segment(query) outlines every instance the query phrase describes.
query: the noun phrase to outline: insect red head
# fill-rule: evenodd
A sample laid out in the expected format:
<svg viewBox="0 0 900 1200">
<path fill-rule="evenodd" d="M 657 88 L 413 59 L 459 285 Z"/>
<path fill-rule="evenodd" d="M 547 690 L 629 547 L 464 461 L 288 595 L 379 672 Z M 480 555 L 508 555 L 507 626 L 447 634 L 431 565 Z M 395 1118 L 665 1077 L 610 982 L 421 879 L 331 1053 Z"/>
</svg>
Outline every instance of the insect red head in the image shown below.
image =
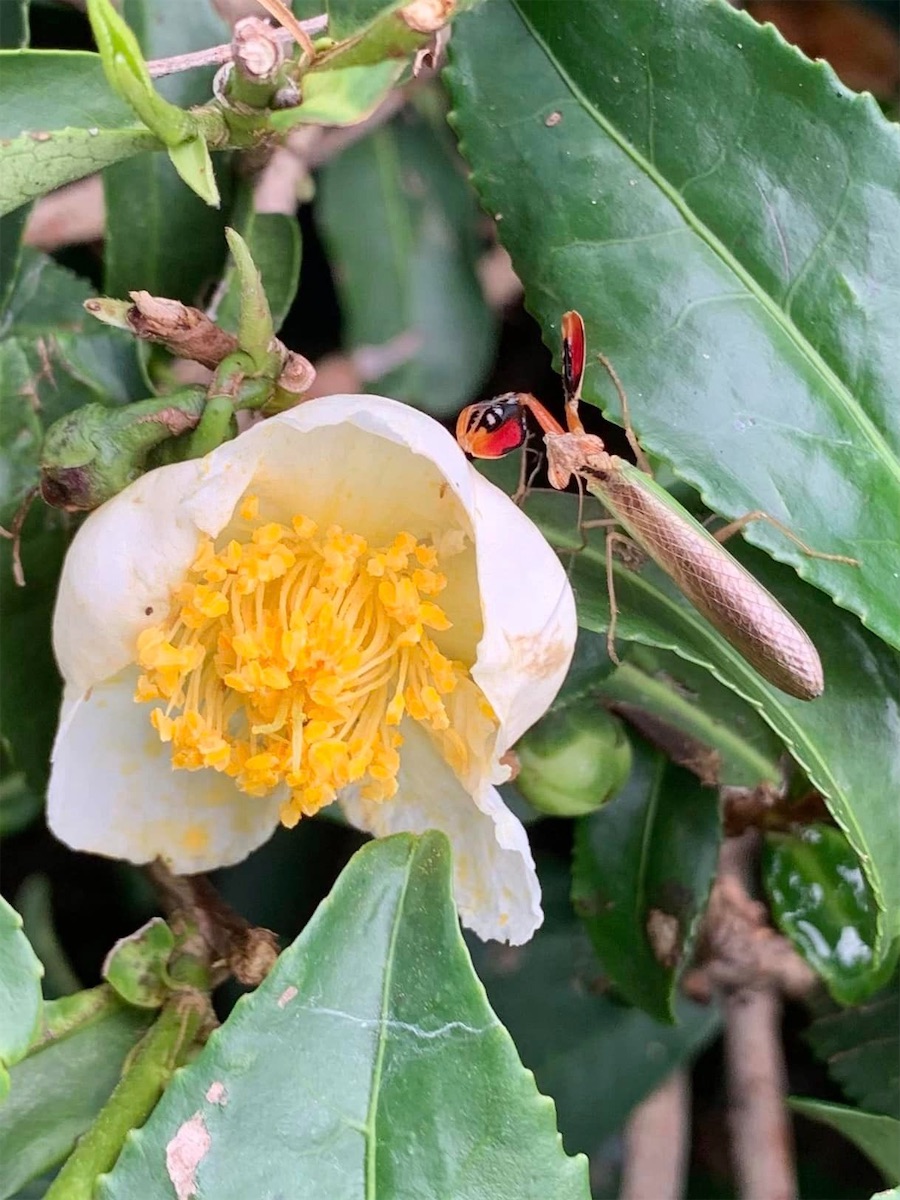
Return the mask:
<svg viewBox="0 0 900 1200">
<path fill-rule="evenodd" d="M 480 458 L 499 458 L 521 447 L 526 439 L 525 412 L 517 393 L 507 393 L 491 400 L 468 406 L 459 415 L 456 427 L 456 437 L 461 447 L 470 455 Z"/>
</svg>

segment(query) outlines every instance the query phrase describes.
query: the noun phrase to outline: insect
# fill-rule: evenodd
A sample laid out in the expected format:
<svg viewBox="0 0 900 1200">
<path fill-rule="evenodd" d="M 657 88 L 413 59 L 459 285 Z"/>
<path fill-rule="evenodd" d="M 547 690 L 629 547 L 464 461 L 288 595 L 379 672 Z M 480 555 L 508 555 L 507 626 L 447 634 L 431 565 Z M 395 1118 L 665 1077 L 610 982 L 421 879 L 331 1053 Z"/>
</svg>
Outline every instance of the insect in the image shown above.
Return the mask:
<svg viewBox="0 0 900 1200">
<path fill-rule="evenodd" d="M 699 523 L 642 469 L 607 451 L 600 437 L 585 433 L 578 410 L 585 367 L 586 349 L 584 323 L 579 313 L 570 310 L 562 318 L 563 378 L 566 429 L 529 393 L 507 393 L 489 401 L 469 406 L 459 414 L 455 436 L 464 450 L 475 457 L 497 458 L 523 446 L 528 436 L 527 416 L 530 412 L 544 433 L 549 481 L 555 489 L 564 490 L 573 475 L 604 505 L 615 522 L 670 576 L 683 593 L 737 651 L 769 682 L 796 698 L 813 699 L 824 689 L 821 659 L 807 634 L 784 608 L 720 543 L 752 520 L 768 519 L 809 555 L 857 565 L 856 560 L 812 551 L 776 520 L 763 512 L 750 513 L 720 530 L 715 536 Z M 606 639 L 611 659 L 618 662 L 614 644 L 617 611 L 613 585 L 612 556 L 616 543 L 628 542 L 620 533 L 610 532 L 606 542 L 607 578 L 611 617 Z M 613 368 L 603 356 L 597 356 L 609 372 L 619 394 L 628 437 L 640 463 L 647 463 L 629 426 L 626 394 Z"/>
</svg>

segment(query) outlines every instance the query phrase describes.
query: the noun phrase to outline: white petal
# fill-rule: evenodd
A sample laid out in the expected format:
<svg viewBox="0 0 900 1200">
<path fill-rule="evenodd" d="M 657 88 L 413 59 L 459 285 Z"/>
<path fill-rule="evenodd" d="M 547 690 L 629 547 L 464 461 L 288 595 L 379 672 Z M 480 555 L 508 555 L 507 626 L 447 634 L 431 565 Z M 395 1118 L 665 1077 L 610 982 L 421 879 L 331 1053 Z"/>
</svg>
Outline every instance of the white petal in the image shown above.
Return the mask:
<svg viewBox="0 0 900 1200">
<path fill-rule="evenodd" d="M 399 791 L 391 800 L 379 803 L 365 802 L 349 792 L 341 796 L 341 805 L 351 823 L 379 837 L 399 832 L 421 833 L 429 829 L 441 830 L 452 843 L 455 898 L 463 923 L 483 938 L 518 944 L 527 941 L 541 924 L 540 889 L 525 830 L 492 786 L 485 783 L 474 797 L 467 792 L 449 769 L 425 731 L 415 723 L 405 720 L 400 727 L 405 739 L 398 778 Z"/>
<path fill-rule="evenodd" d="M 573 592 L 558 557 L 536 527 L 506 495 L 481 476 L 475 476 L 476 550 L 484 629 L 472 675 L 496 711 L 501 724 L 496 753 L 503 754 L 547 709 L 565 678 L 573 653 L 578 629 Z M 502 781 L 506 774 L 494 774 L 495 781 Z"/>
<path fill-rule="evenodd" d="M 69 688 L 55 745 L 48 797 L 48 822 L 54 834 L 73 848 L 142 863 L 161 856 L 177 874 L 197 872 L 240 861 L 270 837 L 278 822 L 279 807 L 285 792 L 258 799 L 239 793 L 230 777 L 210 770 L 190 771 L 171 769 L 170 747 L 163 745 L 147 720 L 150 706 L 135 704 L 132 698 L 137 671 L 132 669 L 94 688 L 84 697 Z"/>
<path fill-rule="evenodd" d="M 83 690 L 117 673 L 134 660 L 137 635 L 143 629 L 164 619 L 170 608 L 172 586 L 181 580 L 197 549 L 198 531 L 183 509 L 184 495 L 196 485 L 199 463 L 189 462 L 151 471 L 86 518 L 69 548 L 60 579 L 53 625 L 54 651 L 65 681 Z"/>
</svg>

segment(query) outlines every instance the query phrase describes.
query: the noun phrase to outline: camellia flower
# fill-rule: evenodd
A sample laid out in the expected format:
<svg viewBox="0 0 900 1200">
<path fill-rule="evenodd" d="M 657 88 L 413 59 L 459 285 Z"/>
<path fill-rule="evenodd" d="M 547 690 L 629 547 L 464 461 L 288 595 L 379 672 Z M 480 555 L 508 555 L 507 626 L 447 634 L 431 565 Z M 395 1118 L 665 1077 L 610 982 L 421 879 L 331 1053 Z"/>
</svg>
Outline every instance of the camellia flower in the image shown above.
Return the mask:
<svg viewBox="0 0 900 1200">
<path fill-rule="evenodd" d="M 539 889 L 525 832 L 494 787 L 510 774 L 501 759 L 512 744 L 548 708 L 568 669 L 576 633 L 573 597 L 560 563 L 538 531 L 507 497 L 473 470 L 451 436 L 430 417 L 393 401 L 373 396 L 333 396 L 266 420 L 202 459 L 163 467 L 145 475 L 88 517 L 70 547 L 60 581 L 53 637 L 65 691 L 49 786 L 48 818 L 53 831 L 72 847 L 145 863 L 159 856 L 180 874 L 236 863 L 269 837 L 279 822 L 290 826 L 337 800 L 350 823 L 377 835 L 436 828 L 446 832 L 454 849 L 456 898 L 463 920 L 482 936 L 522 943 L 541 922 Z"/>
</svg>

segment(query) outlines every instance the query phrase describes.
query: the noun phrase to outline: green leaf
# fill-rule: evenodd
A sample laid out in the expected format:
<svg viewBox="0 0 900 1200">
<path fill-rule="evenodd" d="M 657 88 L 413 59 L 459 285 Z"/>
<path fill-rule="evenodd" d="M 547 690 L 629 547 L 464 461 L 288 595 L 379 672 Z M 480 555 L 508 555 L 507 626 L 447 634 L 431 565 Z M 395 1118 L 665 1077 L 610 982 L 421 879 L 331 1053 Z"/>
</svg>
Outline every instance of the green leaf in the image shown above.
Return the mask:
<svg viewBox="0 0 900 1200">
<path fill-rule="evenodd" d="M 299 939 L 285 952 L 260 988 L 241 1002 L 197 1059 L 178 1074 L 145 1126 L 130 1137 L 117 1164 L 98 1191 L 103 1197 L 171 1198 L 172 1184 L 160 1169 L 173 1145 L 198 1148 L 192 1190 L 220 1198 L 282 1193 L 289 1196 L 387 1195 L 475 1197 L 485 1195 L 486 1179 L 492 1197 L 588 1197 L 587 1163 L 566 1158 L 554 1128 L 552 1103 L 539 1096 L 510 1039 L 489 1008 L 465 952 L 450 891 L 450 852 L 443 836 L 432 833 L 418 839 L 404 835 L 369 844 L 357 854 Z M 245 1149 L 236 1157 L 236 1138 Z"/>
<path fill-rule="evenodd" d="M 770 686 L 720 637 L 652 563 L 636 574 L 620 563 L 613 565 L 618 612 L 617 637 L 665 649 L 706 667 L 760 712 L 826 799 L 831 812 L 863 864 L 880 909 L 877 955 L 880 963 L 900 929 L 900 822 L 897 818 L 897 798 L 900 793 L 900 757 L 896 752 L 900 711 L 900 657 L 789 570 L 735 539 L 728 549 L 772 592 L 812 635 L 823 662 L 826 683 L 824 695 L 811 703 L 791 698 Z M 587 547 L 574 556 L 571 578 L 577 595 L 580 624 L 601 632 L 609 623 L 604 538 L 597 530 L 589 532 Z M 554 546 L 577 548 L 579 542 L 574 497 L 538 493 L 525 507 Z"/>
<path fill-rule="evenodd" d="M 38 196 L 144 150 L 160 149 L 159 141 L 109 88 L 98 55 L 84 52 L 22 50 L 0 52 L 0 216 Z"/>
<path fill-rule="evenodd" d="M 0 48 L 25 48 L 29 42 L 29 25 L 28 14 L 29 0 L 6 0 L 0 6 Z"/>
<path fill-rule="evenodd" d="M 387 369 L 367 380 L 374 391 L 402 399 L 437 416 L 449 416 L 476 393 L 490 366 L 496 346 L 496 321 L 483 295 L 476 271 L 478 212 L 451 149 L 421 115 L 406 112 L 384 127 L 351 146 L 322 169 L 315 211 L 334 267 L 344 317 L 347 349 L 382 353 Z"/>
<path fill-rule="evenodd" d="M 845 1106 L 817 1100 L 790 1097 L 788 1103 L 794 1111 L 813 1120 L 819 1121 L 836 1130 L 855 1144 L 882 1172 L 889 1183 L 900 1179 L 900 1121 L 884 1116 L 872 1114 Z"/>
<path fill-rule="evenodd" d="M 830 1073 L 841 1085 L 848 1096 L 865 1110 L 900 1119 L 900 977 L 895 977 L 891 985 L 876 997 L 855 1008 L 846 1009 L 818 1018 L 805 1035 L 815 1054 L 827 1064 Z"/>
<path fill-rule="evenodd" d="M 166 155 L 147 152 L 104 171 L 104 192 L 107 212 L 103 285 L 108 294 L 123 297 L 136 288 L 196 305 L 218 275 L 225 258 L 224 215 L 199 199 L 182 181 Z M 228 39 L 228 29 L 210 4 L 158 6 L 146 0 L 127 0 L 122 11 L 146 58 L 153 59 L 200 50 Z M 185 108 L 206 102 L 211 94 L 213 68 L 176 73 L 157 81 L 158 90 L 168 101 Z M 219 177 L 220 188 L 228 181 L 224 170 Z"/>
<path fill-rule="evenodd" d="M 840 830 L 819 823 L 790 834 L 772 833 L 767 836 L 763 856 L 763 880 L 775 922 L 806 960 L 823 978 L 834 999 L 843 1004 L 856 1004 L 884 984 L 893 964 L 889 956 L 881 970 L 877 970 L 874 949 L 877 927 L 877 907 L 856 855 Z"/>
<path fill-rule="evenodd" d="M 164 99 L 156 90 L 135 35 L 109 0 L 87 0 L 87 12 L 106 76 L 111 88 L 125 98 L 148 128 L 172 151 L 198 141 L 196 117 Z"/>
<path fill-rule="evenodd" d="M 198 133 L 193 137 L 168 148 L 169 159 L 183 182 L 190 188 L 208 205 L 218 209 L 221 203 L 221 199 L 217 184 L 211 156 L 207 144 L 202 135 Z"/>
<path fill-rule="evenodd" d="M 33 873 L 26 877 L 16 892 L 15 901 L 22 918 L 24 931 L 44 969 L 42 988 L 45 999 L 49 1000 L 78 991 L 81 985 L 58 938 L 55 925 L 52 901 L 52 886 L 49 877 L 40 873 Z"/>
<path fill-rule="evenodd" d="M 497 226 L 549 344 L 556 348 L 561 310 L 576 306 L 586 318 L 589 343 L 610 356 L 629 393 L 635 426 L 643 442 L 699 488 L 709 507 L 733 518 L 753 509 L 766 509 L 816 549 L 862 558 L 861 569 L 805 558 L 778 533 L 759 523 L 748 537 L 813 581 L 887 640 L 900 645 L 897 526 L 883 515 L 900 511 L 900 425 L 896 363 L 900 354 L 900 323 L 890 302 L 900 270 L 900 130 L 884 119 L 871 97 L 849 92 L 824 62 L 810 63 L 777 33 L 724 3 L 690 0 L 641 5 L 628 0 L 587 0 L 569 6 L 543 0 L 499 0 L 459 19 L 454 30 L 450 79 L 458 130 L 485 208 L 502 218 Z M 588 401 L 606 404 L 613 390 L 599 363 L 591 362 L 584 387 Z"/>
<path fill-rule="evenodd" d="M 93 321 L 82 309 L 83 300 L 94 294 L 88 284 L 37 251 L 26 249 L 0 332 L 0 522 L 8 528 L 24 498 L 38 482 L 41 448 L 46 427 L 59 417 L 87 402 L 121 403 L 139 397 L 144 389 L 133 338 Z M 0 635 L 4 668 L 0 675 L 0 698 L 4 733 L 13 771 L 23 771 L 29 788 L 42 794 L 59 703 L 59 680 L 50 645 L 50 623 L 58 575 L 71 523 L 65 514 L 36 501 L 22 530 L 22 558 L 27 587 L 21 589 L 13 583 L 11 542 L 0 540 L 0 601 L 4 614 Z"/>
<path fill-rule="evenodd" d="M 295 218 L 278 213 L 257 213 L 253 207 L 252 189 L 246 185 L 241 190 L 229 224 L 240 233 L 260 274 L 271 313 L 275 332 L 279 330 L 293 302 L 299 283 L 301 259 L 301 239 L 299 223 Z M 219 288 L 220 299 L 210 314 L 220 327 L 237 334 L 240 318 L 240 281 L 234 261 L 230 257 Z"/>
<path fill-rule="evenodd" d="M 154 917 L 134 933 L 117 941 L 107 956 L 102 969 L 103 978 L 125 1002 L 140 1008 L 160 1008 L 171 991 L 166 969 L 175 944 L 175 937 L 168 924 L 161 917 Z"/>
<path fill-rule="evenodd" d="M 299 106 L 272 112 L 269 117 L 270 127 L 284 133 L 297 125 L 307 124 L 341 126 L 355 125 L 366 119 L 381 103 L 399 80 L 404 68 L 404 63 L 389 59 L 372 65 L 354 66 L 326 71 L 311 72 L 304 76 L 302 102 Z"/>
<path fill-rule="evenodd" d="M 24 772 L 13 770 L 6 761 L 8 755 L 0 743 L 3 762 L 2 774 L 0 774 L 0 838 L 5 838 L 26 829 L 37 817 L 43 809 L 43 796 L 28 785 Z M 9 571 L 10 565 L 8 560 L 0 559 L 0 569 Z"/>
<path fill-rule="evenodd" d="M 0 974 L 0 1102 L 7 1096 L 10 1084 L 7 1068 L 24 1057 L 40 1019 L 42 1003 L 41 982 L 43 968 L 22 930 L 22 918 L 0 895 L 0 960 L 2 967 Z"/>
<path fill-rule="evenodd" d="M 89 1126 L 119 1080 L 125 1058 L 146 1029 L 154 1014 L 124 1007 L 109 991 L 84 1019 L 72 1021 L 71 1027 L 44 1041 L 11 1071 L 12 1089 L 0 1112 L 0 1200 L 6 1200 L 27 1182 L 57 1164 L 69 1154 L 76 1140 Z M 58 1012 L 63 1011 L 79 998 L 73 997 L 45 1004 L 45 1021 L 56 1022 Z"/>
<path fill-rule="evenodd" d="M 672 765 L 661 755 L 636 741 L 632 775 L 622 791 L 602 809 L 576 822 L 573 868 L 572 900 L 582 919 L 605 973 L 626 999 L 662 1022 L 674 1020 L 675 987 L 680 970 L 688 960 L 715 871 L 721 832 L 717 795 L 684 769 Z"/>
<path fill-rule="evenodd" d="M 512 948 L 470 939 L 473 960 L 499 1018 L 510 1031 L 526 1065 L 534 1071 L 539 1087 L 556 1102 L 560 1129 L 568 1152 L 594 1153 L 599 1144 L 623 1125 L 633 1108 L 658 1087 L 675 1067 L 689 1063 L 716 1034 L 720 1020 L 716 1007 L 693 1004 L 681 997 L 677 1002 L 677 1025 L 659 1023 L 642 1011 L 616 1002 L 607 995 L 609 983 L 598 974 L 596 958 L 569 900 L 570 876 L 560 864 L 539 860 L 545 922 L 528 945 Z"/>
</svg>

